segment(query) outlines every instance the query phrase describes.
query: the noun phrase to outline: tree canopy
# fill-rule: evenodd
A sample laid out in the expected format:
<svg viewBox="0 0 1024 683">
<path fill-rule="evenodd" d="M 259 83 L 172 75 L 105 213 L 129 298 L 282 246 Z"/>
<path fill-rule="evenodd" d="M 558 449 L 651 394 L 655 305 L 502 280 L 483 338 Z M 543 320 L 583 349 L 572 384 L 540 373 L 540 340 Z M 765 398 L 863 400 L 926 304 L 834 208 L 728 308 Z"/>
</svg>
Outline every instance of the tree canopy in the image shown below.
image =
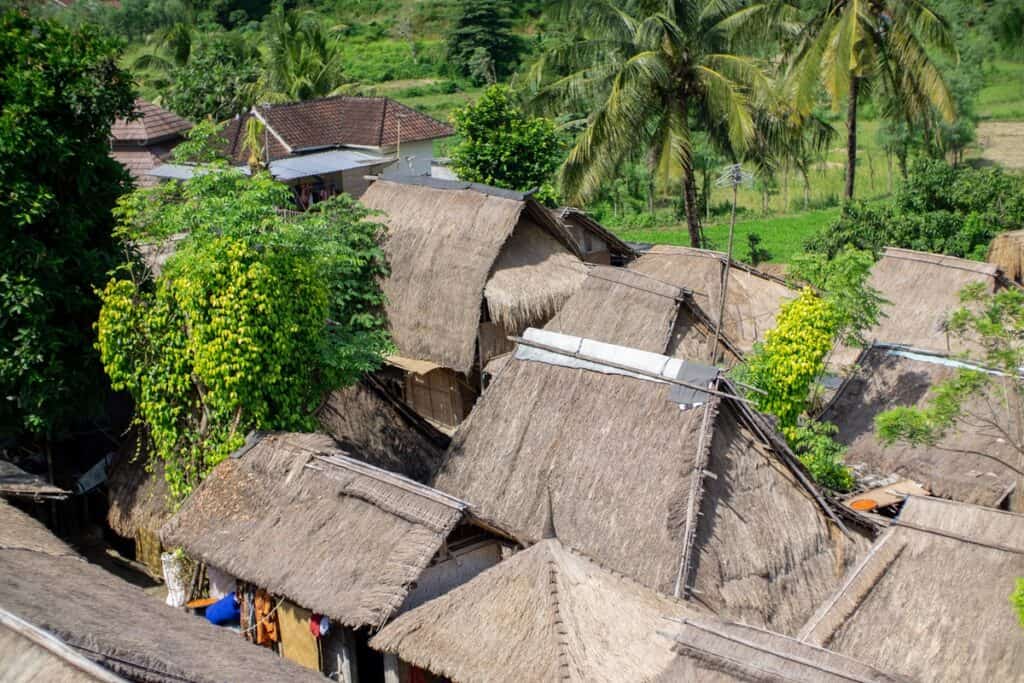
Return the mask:
<svg viewBox="0 0 1024 683">
<path fill-rule="evenodd" d="M 551 180 L 560 162 L 563 146 L 554 124 L 550 119 L 526 115 L 515 103 L 509 87 L 496 85 L 489 88 L 475 102 L 455 111 L 452 118 L 456 132 L 463 139 L 451 152 L 453 168 L 461 179 L 522 191 L 538 188 Z"/>
<path fill-rule="evenodd" d="M 109 130 L 115 119 L 132 113 L 134 96 L 130 77 L 118 68 L 118 45 L 94 28 L 68 29 L 56 23 L 10 12 L 0 15 L 0 211 L 0 413 L 0 434 L 56 436 L 77 418 L 95 415 L 105 383 L 93 344 L 92 326 L 100 306 L 93 287 L 101 286 L 120 251 L 112 232 L 114 221 L 111 210 L 130 182 L 124 169 L 109 157 Z"/>
<path fill-rule="evenodd" d="M 315 413 L 326 392 L 350 384 L 379 365 L 390 344 L 382 312 L 383 297 L 378 281 L 386 272 L 385 258 L 377 242 L 379 224 L 365 220 L 368 211 L 345 194 L 317 205 L 316 211 L 283 215 L 279 209 L 290 204 L 290 190 L 263 172 L 250 177 L 224 166 L 202 166 L 192 181 L 136 191 L 119 204 L 119 234 L 135 242 L 158 242 L 185 228 L 189 231 L 153 282 L 138 264 L 125 265 L 106 285 L 97 330 L 103 363 L 114 387 L 129 391 L 136 402 L 136 420 L 155 457 L 162 460 L 172 495 L 184 496 L 222 459 L 241 445 L 247 432 L 254 429 L 315 430 Z"/>
</svg>

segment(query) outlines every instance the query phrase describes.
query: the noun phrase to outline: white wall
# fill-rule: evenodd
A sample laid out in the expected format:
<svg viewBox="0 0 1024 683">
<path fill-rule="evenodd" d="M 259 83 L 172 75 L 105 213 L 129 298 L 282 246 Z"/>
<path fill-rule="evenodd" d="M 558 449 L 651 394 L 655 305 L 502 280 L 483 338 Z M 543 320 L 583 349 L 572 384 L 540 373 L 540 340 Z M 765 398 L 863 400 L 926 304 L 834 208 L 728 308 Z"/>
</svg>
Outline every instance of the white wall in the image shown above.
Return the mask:
<svg viewBox="0 0 1024 683">
<path fill-rule="evenodd" d="M 412 142 L 402 142 L 401 149 L 400 172 L 404 175 L 430 175 L 433 156 L 433 140 Z"/>
</svg>

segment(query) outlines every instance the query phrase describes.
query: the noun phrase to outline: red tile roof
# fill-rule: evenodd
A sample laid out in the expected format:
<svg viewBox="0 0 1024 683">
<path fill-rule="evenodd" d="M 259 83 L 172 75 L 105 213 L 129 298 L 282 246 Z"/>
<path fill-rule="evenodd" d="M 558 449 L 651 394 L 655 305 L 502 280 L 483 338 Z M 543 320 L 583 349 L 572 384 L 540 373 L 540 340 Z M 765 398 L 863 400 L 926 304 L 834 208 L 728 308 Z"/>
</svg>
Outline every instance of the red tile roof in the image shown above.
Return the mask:
<svg viewBox="0 0 1024 683">
<path fill-rule="evenodd" d="M 268 138 L 271 160 L 291 155 L 285 145 L 294 153 L 305 149 L 342 146 L 356 146 L 379 147 L 397 144 L 400 125 L 402 142 L 411 142 L 451 136 L 454 131 L 450 126 L 388 98 L 337 96 L 322 99 L 278 105 L 265 105 L 257 107 L 259 114 L 267 123 L 270 130 Z M 228 142 L 228 155 L 237 162 L 245 162 L 242 144 L 248 114 L 229 123 L 224 132 Z"/>
<path fill-rule="evenodd" d="M 141 116 L 135 120 L 117 119 L 111 128 L 111 136 L 114 143 L 144 145 L 173 138 L 181 135 L 192 127 L 191 123 L 173 113 L 147 101 L 140 98 L 135 100 L 135 109 Z"/>
</svg>

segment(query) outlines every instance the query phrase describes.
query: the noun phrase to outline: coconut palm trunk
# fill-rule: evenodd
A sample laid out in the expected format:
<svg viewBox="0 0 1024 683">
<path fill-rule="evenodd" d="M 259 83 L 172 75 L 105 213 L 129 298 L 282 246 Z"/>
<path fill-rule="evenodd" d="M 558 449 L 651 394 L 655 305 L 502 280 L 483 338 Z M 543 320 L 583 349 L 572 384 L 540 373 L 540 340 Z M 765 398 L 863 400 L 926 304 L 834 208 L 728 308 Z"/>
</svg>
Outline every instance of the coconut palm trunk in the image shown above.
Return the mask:
<svg viewBox="0 0 1024 683">
<path fill-rule="evenodd" d="M 702 238 L 698 205 L 696 191 L 696 182 L 692 162 L 683 168 L 683 195 L 688 231 L 692 248 L 702 248 Z"/>
<path fill-rule="evenodd" d="M 853 200 L 854 195 L 857 149 L 857 106 L 860 83 L 859 77 L 851 76 L 847 117 L 848 138 L 847 143 L 847 157 L 845 185 L 845 200 Z"/>
</svg>

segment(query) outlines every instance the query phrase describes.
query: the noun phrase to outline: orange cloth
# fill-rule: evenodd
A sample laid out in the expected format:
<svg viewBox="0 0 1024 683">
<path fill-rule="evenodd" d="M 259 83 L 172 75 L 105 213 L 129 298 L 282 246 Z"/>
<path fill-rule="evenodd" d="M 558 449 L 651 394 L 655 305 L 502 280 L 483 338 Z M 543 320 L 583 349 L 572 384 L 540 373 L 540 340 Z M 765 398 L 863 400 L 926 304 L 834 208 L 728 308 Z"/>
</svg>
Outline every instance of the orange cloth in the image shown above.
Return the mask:
<svg viewBox="0 0 1024 683">
<path fill-rule="evenodd" d="M 256 621 L 256 643 L 260 645 L 268 645 L 279 640 L 277 617 L 276 611 L 274 611 L 274 600 L 267 591 L 260 589 L 255 593 L 254 605 Z"/>
</svg>

